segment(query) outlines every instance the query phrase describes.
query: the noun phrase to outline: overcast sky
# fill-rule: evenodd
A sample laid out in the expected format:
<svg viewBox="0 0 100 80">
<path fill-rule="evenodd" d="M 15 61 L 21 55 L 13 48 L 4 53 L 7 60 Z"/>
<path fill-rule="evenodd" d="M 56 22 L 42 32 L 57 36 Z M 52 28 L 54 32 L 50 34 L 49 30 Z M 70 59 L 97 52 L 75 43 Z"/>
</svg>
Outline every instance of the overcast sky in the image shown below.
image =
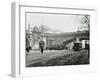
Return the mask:
<svg viewBox="0 0 100 80">
<path fill-rule="evenodd" d="M 34 13 L 27 13 L 26 18 L 26 26 L 27 28 L 29 23 L 31 28 L 32 27 L 33 29 L 34 26 L 38 26 L 42 24 L 48 25 L 49 27 L 55 30 L 57 30 L 63 32 L 70 32 L 77 31 L 78 27 L 80 24 L 80 19 L 84 16 L 80 15 L 62 15 L 52 14 L 48 14 Z"/>
</svg>

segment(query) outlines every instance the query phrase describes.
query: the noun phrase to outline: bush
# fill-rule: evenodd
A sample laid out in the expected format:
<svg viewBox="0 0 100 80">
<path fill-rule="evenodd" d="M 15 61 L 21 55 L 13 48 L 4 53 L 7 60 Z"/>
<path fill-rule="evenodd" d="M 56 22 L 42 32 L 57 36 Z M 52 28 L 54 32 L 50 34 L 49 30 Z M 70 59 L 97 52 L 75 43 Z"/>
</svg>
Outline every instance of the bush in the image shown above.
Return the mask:
<svg viewBox="0 0 100 80">
<path fill-rule="evenodd" d="M 32 48 L 30 46 L 26 48 L 26 51 L 29 52 L 30 52 L 30 51 Z"/>
</svg>

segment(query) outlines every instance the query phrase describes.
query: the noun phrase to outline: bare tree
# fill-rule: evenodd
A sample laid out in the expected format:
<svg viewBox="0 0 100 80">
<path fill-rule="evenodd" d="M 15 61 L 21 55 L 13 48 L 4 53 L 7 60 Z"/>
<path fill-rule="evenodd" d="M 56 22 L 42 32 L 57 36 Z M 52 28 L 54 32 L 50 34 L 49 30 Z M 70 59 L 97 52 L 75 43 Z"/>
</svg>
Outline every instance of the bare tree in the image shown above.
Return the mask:
<svg viewBox="0 0 100 80">
<path fill-rule="evenodd" d="M 82 26 L 82 28 L 84 28 L 83 25 L 86 25 L 89 31 L 90 29 L 90 16 L 86 15 L 85 15 L 81 18 L 80 22 Z"/>
<path fill-rule="evenodd" d="M 38 26 L 34 26 L 32 32 L 33 39 L 32 37 L 33 41 L 32 39 L 34 46 L 35 44 L 39 39 L 39 36 L 40 34 Z"/>
<path fill-rule="evenodd" d="M 47 25 L 43 25 L 43 24 L 39 26 L 39 30 L 41 33 L 43 35 L 49 31 L 49 27 Z"/>
</svg>

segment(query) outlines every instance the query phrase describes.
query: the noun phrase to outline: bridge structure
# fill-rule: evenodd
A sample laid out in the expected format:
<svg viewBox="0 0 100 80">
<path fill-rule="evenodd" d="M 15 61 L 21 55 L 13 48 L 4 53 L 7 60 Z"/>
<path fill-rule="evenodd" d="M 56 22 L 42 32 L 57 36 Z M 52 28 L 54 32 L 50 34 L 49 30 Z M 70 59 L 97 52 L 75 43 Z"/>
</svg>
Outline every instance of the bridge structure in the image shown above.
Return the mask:
<svg viewBox="0 0 100 80">
<path fill-rule="evenodd" d="M 74 41 L 75 41 L 75 40 L 77 37 L 81 40 L 89 40 L 90 39 L 89 34 L 90 36 L 89 31 L 80 31 L 76 32 L 62 33 L 51 34 L 47 34 L 44 36 L 46 39 L 46 45 L 47 47 L 51 47 L 55 45 L 63 45 L 61 44 L 66 45 Z"/>
</svg>

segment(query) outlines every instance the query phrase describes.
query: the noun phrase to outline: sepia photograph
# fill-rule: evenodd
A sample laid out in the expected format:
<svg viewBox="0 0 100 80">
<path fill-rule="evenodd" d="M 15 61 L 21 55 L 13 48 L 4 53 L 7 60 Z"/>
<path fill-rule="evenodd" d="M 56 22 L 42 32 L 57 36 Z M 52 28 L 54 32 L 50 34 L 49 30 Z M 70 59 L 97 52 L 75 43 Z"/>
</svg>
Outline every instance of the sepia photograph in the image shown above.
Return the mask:
<svg viewBox="0 0 100 80">
<path fill-rule="evenodd" d="M 41 12 L 25 12 L 25 67 L 38 67 L 55 66 L 60 66 L 77 65 L 89 65 L 90 63 L 90 15 L 82 14 L 57 13 Z"/>
</svg>

